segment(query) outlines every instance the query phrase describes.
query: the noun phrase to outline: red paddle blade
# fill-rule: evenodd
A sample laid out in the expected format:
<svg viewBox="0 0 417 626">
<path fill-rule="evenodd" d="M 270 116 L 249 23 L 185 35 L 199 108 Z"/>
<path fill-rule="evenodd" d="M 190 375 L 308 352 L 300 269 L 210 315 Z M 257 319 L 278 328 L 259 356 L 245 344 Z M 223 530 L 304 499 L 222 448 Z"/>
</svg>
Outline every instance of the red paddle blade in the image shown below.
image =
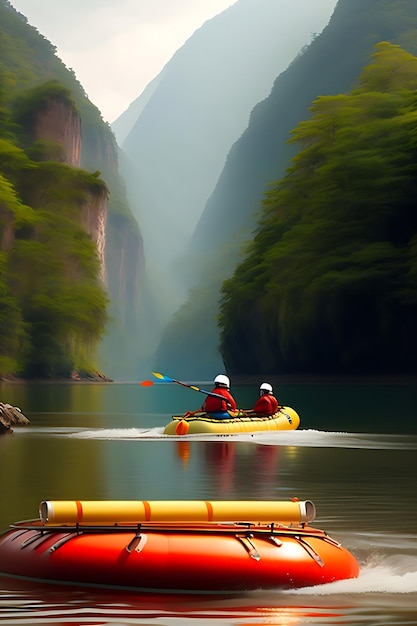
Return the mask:
<svg viewBox="0 0 417 626">
<path fill-rule="evenodd" d="M 139 383 L 143 386 L 153 386 L 154 384 L 153 382 L 149 380 L 146 380 Z"/>
</svg>

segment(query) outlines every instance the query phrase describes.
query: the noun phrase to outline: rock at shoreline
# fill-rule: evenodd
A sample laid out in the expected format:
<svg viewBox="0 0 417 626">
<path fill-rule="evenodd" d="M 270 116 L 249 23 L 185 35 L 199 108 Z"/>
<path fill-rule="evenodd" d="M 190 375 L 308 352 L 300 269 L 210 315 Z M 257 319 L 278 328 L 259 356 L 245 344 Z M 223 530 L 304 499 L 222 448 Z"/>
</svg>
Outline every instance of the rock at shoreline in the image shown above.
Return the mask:
<svg viewBox="0 0 417 626">
<path fill-rule="evenodd" d="M 9 404 L 0 402 L 0 435 L 8 432 L 9 433 L 13 432 L 12 426 L 24 426 L 29 424 L 30 422 L 22 413 L 20 409 Z"/>
<path fill-rule="evenodd" d="M 83 371 L 75 371 L 75 370 L 71 372 L 71 380 L 76 381 L 99 382 L 113 382 L 113 380 L 102 373 L 98 371 L 89 372 Z"/>
</svg>

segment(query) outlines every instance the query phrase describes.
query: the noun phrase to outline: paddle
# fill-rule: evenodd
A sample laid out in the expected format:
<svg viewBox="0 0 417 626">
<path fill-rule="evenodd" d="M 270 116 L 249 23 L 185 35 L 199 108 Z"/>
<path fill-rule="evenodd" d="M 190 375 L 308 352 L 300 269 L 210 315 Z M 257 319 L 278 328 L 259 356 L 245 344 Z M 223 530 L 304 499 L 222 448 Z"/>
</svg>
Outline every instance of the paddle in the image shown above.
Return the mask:
<svg viewBox="0 0 417 626">
<path fill-rule="evenodd" d="M 204 390 L 194 385 L 189 385 L 187 384 L 157 372 L 151 372 L 155 377 L 165 382 L 172 382 L 199 392 L 203 393 L 207 395 L 212 396 L 219 398 L 223 400 L 226 398 L 220 394 L 218 394 Z M 142 385 L 146 386 L 150 386 L 150 384 L 154 384 L 150 381 L 143 381 Z"/>
</svg>

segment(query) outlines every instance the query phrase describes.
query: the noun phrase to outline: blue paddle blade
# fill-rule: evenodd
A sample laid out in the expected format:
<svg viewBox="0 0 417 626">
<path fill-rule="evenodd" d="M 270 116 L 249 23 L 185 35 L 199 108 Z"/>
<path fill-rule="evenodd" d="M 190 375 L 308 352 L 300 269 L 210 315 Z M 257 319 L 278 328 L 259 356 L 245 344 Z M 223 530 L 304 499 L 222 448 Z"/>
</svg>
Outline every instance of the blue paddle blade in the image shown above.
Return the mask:
<svg viewBox="0 0 417 626">
<path fill-rule="evenodd" d="M 157 378 L 166 382 L 173 382 L 175 381 L 171 378 L 160 373 L 156 372 L 152 372 L 153 375 Z"/>
</svg>

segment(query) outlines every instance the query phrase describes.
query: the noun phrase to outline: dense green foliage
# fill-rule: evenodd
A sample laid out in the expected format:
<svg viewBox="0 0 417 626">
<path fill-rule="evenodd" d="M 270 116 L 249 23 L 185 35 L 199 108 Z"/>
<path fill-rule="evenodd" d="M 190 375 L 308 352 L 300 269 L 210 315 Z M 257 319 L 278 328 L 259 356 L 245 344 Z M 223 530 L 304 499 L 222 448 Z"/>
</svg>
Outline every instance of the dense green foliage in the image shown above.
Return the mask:
<svg viewBox="0 0 417 626">
<path fill-rule="evenodd" d="M 190 245 L 191 253 L 185 261 L 188 271 L 195 270 L 194 284 L 211 285 L 211 299 L 197 303 L 198 293 L 193 293 L 169 328 L 169 343 L 166 334 L 158 352 L 157 369 L 163 369 L 165 363 L 173 362 L 179 355 L 169 351 L 169 345 L 183 343 L 187 358 L 192 345 L 199 343 L 199 353 L 211 354 L 213 345 L 219 345 L 219 328 L 210 323 L 215 332 L 205 332 L 205 344 L 200 343 L 208 312 L 214 320 L 219 314 L 219 293 L 222 283 L 231 276 L 242 256 L 242 246 L 254 236 L 261 211 L 262 198 L 272 182 L 283 177 L 298 147 L 296 143 L 288 141 L 292 131 L 300 122 L 309 118 L 311 104 L 323 95 L 347 94 L 355 87 L 362 69 L 366 66 L 376 44 L 386 40 L 417 56 L 417 2 L 413 0 L 338 0 L 328 25 L 293 61 L 275 80 L 270 95 L 253 109 L 246 130 L 230 150 L 221 175 L 196 228 Z M 262 359 L 262 371 L 269 371 L 256 335 L 245 335 L 241 358 L 231 359 L 231 342 L 227 347 L 228 363 L 234 362 L 235 372 L 254 371 Z M 212 262 L 203 267 L 194 260 L 222 255 L 224 250 L 229 252 L 227 259 L 222 258 L 225 269 L 220 283 L 213 282 Z M 192 325 L 185 313 L 188 307 L 202 312 Z M 183 373 L 183 378 L 195 376 L 194 359 L 188 358 L 188 372 Z M 199 369 L 199 381 L 210 374 L 213 369 Z M 316 374 L 316 363 L 312 360 L 307 373 Z M 227 318 L 231 325 L 238 335 L 234 320 Z M 403 365 L 396 358 L 396 364 L 399 368 Z M 255 359 L 251 368 L 252 352 Z"/>
<path fill-rule="evenodd" d="M 243 373 L 294 373 L 311 372 L 366 373 L 417 372 L 417 210 L 415 200 L 417 192 L 417 58 L 390 43 L 379 43 L 369 66 L 364 69 L 358 87 L 348 95 L 320 97 L 313 103 L 311 119 L 300 123 L 293 132 L 291 141 L 301 147 L 283 178 L 267 193 L 260 225 L 244 262 L 239 265 L 233 277 L 224 284 L 220 318 L 222 354 L 229 371 Z"/>
<path fill-rule="evenodd" d="M 6 140 L 0 141 L 0 244 L 3 238 L 0 279 L 0 314 L 4 322 L 0 326 L 0 375 L 12 373 L 40 377 L 68 376 L 73 369 L 87 369 L 92 368 L 91 357 L 103 332 L 106 320 L 107 297 L 99 279 L 100 269 L 95 245 L 81 224 L 81 208 L 88 200 L 89 194 L 106 193 L 104 183 L 90 174 L 58 162 L 46 161 L 34 162 L 23 150 Z"/>
<path fill-rule="evenodd" d="M 108 297 L 100 279 L 100 266 L 96 247 L 83 224 L 83 209 L 91 202 L 107 196 L 107 186 L 99 177 L 61 162 L 62 147 L 49 141 L 32 141 L 33 126 L 37 114 L 51 99 L 76 110 L 71 88 L 75 89 L 81 109 L 88 106 L 76 80 L 55 56 L 53 47 L 13 11 L 5 0 L 0 3 L 1 26 L 0 32 L 0 376 L 14 374 L 37 378 L 68 377 L 73 369 L 88 371 L 95 369 L 93 359 L 107 320 Z M 46 80 L 47 66 L 55 68 L 51 76 L 63 76 L 63 84 L 56 79 Z"/>
</svg>

